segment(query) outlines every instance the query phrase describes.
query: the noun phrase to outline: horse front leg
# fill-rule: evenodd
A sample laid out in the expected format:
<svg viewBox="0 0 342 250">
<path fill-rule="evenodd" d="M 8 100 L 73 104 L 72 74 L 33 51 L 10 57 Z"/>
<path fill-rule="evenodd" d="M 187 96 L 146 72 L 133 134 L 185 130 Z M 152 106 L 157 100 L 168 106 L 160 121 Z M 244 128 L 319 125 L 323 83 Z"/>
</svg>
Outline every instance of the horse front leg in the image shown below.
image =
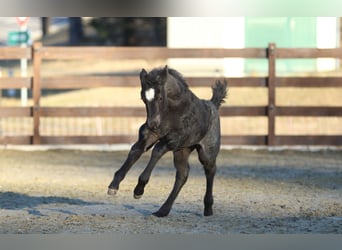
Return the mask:
<svg viewBox="0 0 342 250">
<path fill-rule="evenodd" d="M 127 173 L 135 162 L 139 159 L 141 155 L 151 147 L 158 141 L 158 137 L 147 128 L 146 124 L 145 124 L 143 125 L 142 125 L 139 131 L 139 139 L 132 147 L 129 153 L 127 158 L 124 163 L 120 168 L 120 169 L 115 172 L 114 177 L 108 188 L 108 194 L 111 195 L 115 195 L 119 189 L 119 185 L 122 180 L 123 180 Z"/>
<path fill-rule="evenodd" d="M 181 150 L 174 152 L 174 164 L 176 169 L 177 169 L 175 182 L 172 190 L 169 196 L 165 202 L 160 208 L 157 212 L 153 213 L 154 216 L 160 217 L 164 217 L 168 215 L 171 209 L 173 204 L 179 193 L 181 189 L 185 183 L 188 177 L 189 169 L 188 159 L 190 154 L 192 150 L 188 148 L 186 148 Z"/>
<path fill-rule="evenodd" d="M 152 171 L 159 160 L 165 153 L 169 151 L 169 150 L 166 143 L 161 141 L 157 143 L 153 149 L 150 160 L 148 164 L 142 173 L 139 177 L 138 183 L 135 188 L 134 191 L 134 198 L 138 199 L 141 198 L 144 192 L 144 189 L 150 178 Z"/>
</svg>

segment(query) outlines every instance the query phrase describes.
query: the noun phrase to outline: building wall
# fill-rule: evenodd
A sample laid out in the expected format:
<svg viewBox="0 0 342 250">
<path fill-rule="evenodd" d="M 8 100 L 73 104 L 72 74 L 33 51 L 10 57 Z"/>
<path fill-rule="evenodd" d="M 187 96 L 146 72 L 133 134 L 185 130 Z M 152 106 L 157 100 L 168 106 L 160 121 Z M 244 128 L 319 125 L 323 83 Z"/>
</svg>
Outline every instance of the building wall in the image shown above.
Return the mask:
<svg viewBox="0 0 342 250">
<path fill-rule="evenodd" d="M 244 48 L 244 18 L 238 17 L 169 17 L 167 23 L 167 46 L 171 48 Z M 168 63 L 171 67 L 179 68 L 183 72 L 193 75 L 209 74 L 220 75 L 237 72 L 241 73 L 243 70 L 243 59 L 237 59 L 232 60 L 224 59 L 198 59 L 194 60 L 190 59 L 170 59 Z M 229 70 L 231 65 L 234 65 L 234 71 L 230 72 Z"/>
<path fill-rule="evenodd" d="M 167 21 L 167 46 L 173 48 L 242 48 L 251 45 L 248 34 L 246 34 L 247 27 L 246 18 L 242 17 L 170 17 Z M 281 37 L 279 34 L 280 41 L 267 41 L 270 39 L 278 38 L 267 33 L 267 26 L 264 33 L 263 33 L 265 44 L 257 47 L 266 47 L 268 42 L 276 42 L 278 46 L 284 44 L 289 47 L 306 47 L 310 47 L 314 46 L 322 48 L 331 48 L 339 46 L 339 18 L 329 17 L 317 17 L 308 21 L 306 18 L 262 18 L 266 25 L 268 25 L 270 30 L 278 25 L 284 28 L 284 32 L 288 32 Z M 211 74 L 221 76 L 235 76 L 258 73 L 251 70 L 246 65 L 246 60 L 239 58 L 232 59 L 213 59 L 209 60 L 187 59 L 173 59 L 168 61 L 169 65 L 189 74 L 195 75 L 202 74 Z M 336 60 L 330 59 L 321 59 L 311 61 L 307 67 L 278 67 L 290 73 L 298 69 L 301 73 L 303 70 L 312 71 L 316 71 L 331 70 L 335 69 L 337 64 Z M 313 29 L 310 41 L 304 34 L 305 28 L 310 26 Z M 303 25 L 296 31 L 297 36 L 291 29 L 295 30 L 295 25 Z M 261 68 L 255 67 L 257 71 L 261 71 L 266 70 Z M 292 35 L 291 39 L 288 39 L 288 34 Z M 275 23 L 284 21 L 284 26 L 280 23 Z M 256 22 L 262 20 L 255 18 Z M 289 43 L 283 43 L 287 39 Z M 254 36 L 259 35 L 255 32 Z M 252 20 L 249 17 L 248 21 Z"/>
<path fill-rule="evenodd" d="M 340 19 L 332 17 L 317 17 L 317 48 L 333 48 L 340 47 L 339 35 L 340 33 Z M 317 71 L 328 71 L 333 70 L 339 67 L 339 61 L 334 59 L 326 59 L 322 58 L 317 60 Z"/>
</svg>

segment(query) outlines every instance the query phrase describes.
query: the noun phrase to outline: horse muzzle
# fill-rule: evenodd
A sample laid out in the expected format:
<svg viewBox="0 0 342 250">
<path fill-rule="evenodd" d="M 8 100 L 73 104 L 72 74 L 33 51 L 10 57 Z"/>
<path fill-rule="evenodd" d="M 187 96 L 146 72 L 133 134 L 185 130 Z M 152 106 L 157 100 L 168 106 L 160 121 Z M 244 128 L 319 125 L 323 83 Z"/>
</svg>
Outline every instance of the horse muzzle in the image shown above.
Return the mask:
<svg viewBox="0 0 342 250">
<path fill-rule="evenodd" d="M 147 120 L 147 124 L 149 128 L 153 131 L 157 131 L 159 129 L 161 122 L 159 114 L 158 116 L 156 116 L 152 118 Z"/>
</svg>

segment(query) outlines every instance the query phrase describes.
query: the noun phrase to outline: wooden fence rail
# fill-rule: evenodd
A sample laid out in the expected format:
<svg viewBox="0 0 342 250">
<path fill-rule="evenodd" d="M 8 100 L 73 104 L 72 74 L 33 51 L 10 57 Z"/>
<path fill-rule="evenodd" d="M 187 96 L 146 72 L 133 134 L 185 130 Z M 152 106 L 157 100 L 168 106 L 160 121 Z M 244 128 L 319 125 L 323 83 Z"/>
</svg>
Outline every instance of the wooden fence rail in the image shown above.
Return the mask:
<svg viewBox="0 0 342 250">
<path fill-rule="evenodd" d="M 28 107 L 0 107 L 0 118 L 17 117 L 27 117 L 33 119 L 33 128 L 32 135 L 0 135 L 0 144 L 100 144 L 133 143 L 137 135 L 73 136 L 43 136 L 40 132 L 40 123 L 42 118 L 57 117 L 145 117 L 145 109 L 137 107 L 45 107 L 41 105 L 41 97 L 42 89 L 78 89 L 102 87 L 137 87 L 137 76 L 122 75 L 108 76 L 71 76 L 41 77 L 41 70 L 42 60 L 78 60 L 102 58 L 111 60 L 130 59 L 144 59 L 148 60 L 178 58 L 251 58 L 266 59 L 268 63 L 268 75 L 264 77 L 246 77 L 226 78 L 230 87 L 268 87 L 268 104 L 264 106 L 251 107 L 243 106 L 222 107 L 220 113 L 222 117 L 243 116 L 258 116 L 267 117 L 268 127 L 266 135 L 222 135 L 222 143 L 232 145 L 342 145 L 342 135 L 277 135 L 275 131 L 277 116 L 323 116 L 342 117 L 342 107 L 324 107 L 308 106 L 302 107 L 276 106 L 276 89 L 280 87 L 342 87 L 342 77 L 276 77 L 276 60 L 290 58 L 342 58 L 342 49 L 292 48 L 278 48 L 272 43 L 266 48 L 222 49 L 178 49 L 158 47 L 46 47 L 37 42 L 30 48 L 0 47 L 0 60 L 19 59 L 24 58 L 32 60 L 32 77 L 0 77 L 0 89 L 14 89 L 27 88 L 32 89 L 33 105 Z M 217 79 L 212 77 L 188 77 L 187 81 L 191 87 L 207 86 Z"/>
</svg>

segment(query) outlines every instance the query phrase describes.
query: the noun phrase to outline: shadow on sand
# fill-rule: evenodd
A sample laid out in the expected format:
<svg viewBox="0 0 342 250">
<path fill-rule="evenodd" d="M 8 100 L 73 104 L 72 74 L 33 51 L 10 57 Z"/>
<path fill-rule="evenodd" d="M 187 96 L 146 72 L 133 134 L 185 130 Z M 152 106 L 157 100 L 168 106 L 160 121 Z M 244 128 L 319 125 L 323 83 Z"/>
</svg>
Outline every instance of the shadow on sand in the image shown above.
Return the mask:
<svg viewBox="0 0 342 250">
<path fill-rule="evenodd" d="M 35 208 L 41 205 L 48 204 L 58 204 L 75 205 L 82 206 L 101 205 L 105 203 L 93 202 L 89 202 L 79 199 L 63 197 L 49 196 L 32 196 L 24 194 L 13 192 L 0 192 L 0 209 L 13 210 L 27 209 L 28 213 L 30 214 L 42 216 L 42 214 L 37 210 Z M 60 210 L 60 212 L 69 213 L 68 211 Z"/>
</svg>

